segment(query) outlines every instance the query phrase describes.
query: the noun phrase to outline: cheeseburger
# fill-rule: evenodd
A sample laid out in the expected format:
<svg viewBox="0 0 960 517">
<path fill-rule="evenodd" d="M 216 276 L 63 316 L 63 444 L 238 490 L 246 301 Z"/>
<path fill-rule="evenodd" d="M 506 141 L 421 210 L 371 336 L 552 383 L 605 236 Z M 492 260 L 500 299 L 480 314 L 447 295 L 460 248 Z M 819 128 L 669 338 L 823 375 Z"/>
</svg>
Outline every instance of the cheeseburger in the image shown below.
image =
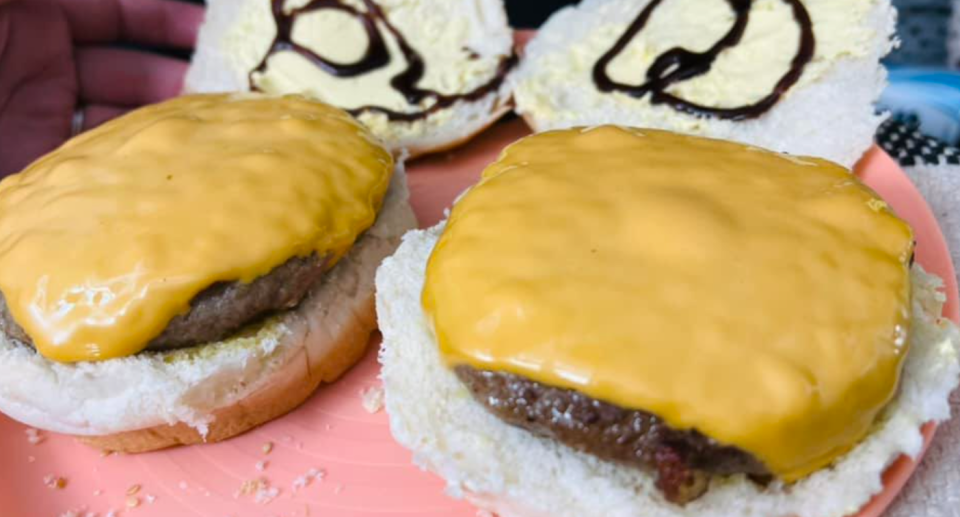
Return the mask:
<svg viewBox="0 0 960 517">
<path fill-rule="evenodd" d="M 374 329 L 373 273 L 380 260 L 394 251 L 402 233 L 416 225 L 409 206 L 402 168 L 368 131 L 339 109 L 295 97 L 206 95 L 183 97 L 133 112 L 77 137 L 0 184 L 0 411 L 41 429 L 76 435 L 98 448 L 132 452 L 228 438 L 283 414 L 300 404 L 323 382 L 332 382 L 360 358 Z"/>
<path fill-rule="evenodd" d="M 504 517 L 739 515 L 838 517 L 854 512 L 882 488 L 881 473 L 901 453 L 917 455 L 922 447 L 921 425 L 949 417 L 947 397 L 959 378 L 957 328 L 942 317 L 941 281 L 913 264 L 914 238 L 910 227 L 849 171 L 825 160 L 787 156 L 744 145 L 658 131 L 603 126 L 543 133 L 512 144 L 457 203 L 445 224 L 408 234 L 397 253 L 382 264 L 377 277 L 378 309 L 384 340 L 381 358 L 392 431 L 421 464 L 445 477 L 454 492 Z"/>
</svg>

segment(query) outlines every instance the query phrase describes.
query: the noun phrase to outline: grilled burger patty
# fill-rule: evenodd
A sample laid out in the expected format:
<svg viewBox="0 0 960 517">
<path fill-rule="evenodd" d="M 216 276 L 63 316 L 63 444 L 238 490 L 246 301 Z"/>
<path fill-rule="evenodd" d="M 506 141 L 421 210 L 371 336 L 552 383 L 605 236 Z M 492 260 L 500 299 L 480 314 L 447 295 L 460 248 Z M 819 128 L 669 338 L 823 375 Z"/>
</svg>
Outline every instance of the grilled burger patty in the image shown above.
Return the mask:
<svg viewBox="0 0 960 517">
<path fill-rule="evenodd" d="M 172 319 L 160 336 L 150 342 L 146 349 L 156 351 L 183 348 L 220 340 L 234 333 L 246 324 L 273 311 L 289 309 L 297 305 L 309 291 L 323 276 L 326 259 L 315 254 L 305 257 L 295 257 L 250 283 L 234 282 L 223 282 L 212 285 L 195 296 L 191 302 L 189 311 Z M 32 341 L 15 321 L 9 311 L 4 297 L 0 292 L 0 329 L 9 337 L 32 346 Z"/>
<path fill-rule="evenodd" d="M 769 472 L 756 458 L 737 448 L 720 445 L 695 430 L 683 431 L 670 428 L 659 418 L 646 412 L 626 409 L 590 398 L 573 390 L 551 387 L 513 374 L 480 370 L 467 366 L 457 366 L 454 371 L 471 392 L 474 398 L 503 421 L 604 459 L 651 469 L 657 472 L 657 486 L 668 500 L 677 503 L 684 503 L 697 498 L 706 491 L 710 475 L 747 474 L 759 481 L 770 479 Z"/>
</svg>

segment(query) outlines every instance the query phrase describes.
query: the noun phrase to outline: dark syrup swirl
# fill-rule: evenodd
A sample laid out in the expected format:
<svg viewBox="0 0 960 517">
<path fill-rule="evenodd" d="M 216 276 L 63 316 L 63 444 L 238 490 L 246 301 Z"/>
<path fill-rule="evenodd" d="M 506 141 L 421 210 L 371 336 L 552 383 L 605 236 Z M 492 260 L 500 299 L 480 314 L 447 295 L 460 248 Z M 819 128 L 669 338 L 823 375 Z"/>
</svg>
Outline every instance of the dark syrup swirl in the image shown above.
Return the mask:
<svg viewBox="0 0 960 517">
<path fill-rule="evenodd" d="M 657 57 L 646 73 L 646 82 L 640 85 L 629 85 L 613 81 L 607 73 L 608 66 L 644 28 L 655 10 L 664 0 L 653 0 L 632 23 L 611 49 L 598 60 L 593 69 L 593 79 L 598 89 L 604 92 L 620 91 L 639 99 L 650 93 L 652 104 L 665 104 L 679 111 L 698 116 L 735 120 L 744 120 L 758 117 L 773 107 L 779 100 L 800 78 L 805 67 L 814 56 L 815 42 L 811 19 L 801 0 L 782 0 L 792 7 L 794 18 L 800 28 L 800 38 L 799 47 L 788 71 L 779 80 L 770 94 L 754 104 L 732 108 L 707 107 L 675 96 L 665 91 L 673 84 L 685 81 L 709 72 L 714 61 L 722 52 L 739 44 L 746 30 L 753 0 L 727 0 L 736 15 L 735 23 L 726 35 L 709 49 L 701 53 L 692 52 L 680 47 L 673 48 Z"/>
<path fill-rule="evenodd" d="M 266 72 L 269 58 L 279 52 L 292 51 L 305 58 L 325 72 L 337 77 L 356 77 L 384 67 L 390 63 L 391 57 L 385 41 L 378 25 L 379 23 L 395 38 L 407 65 L 405 69 L 391 79 L 390 84 L 412 106 L 417 106 L 425 100 L 432 99 L 433 103 L 428 108 L 412 112 L 398 112 L 385 107 L 370 105 L 348 110 L 354 116 L 367 112 L 384 114 L 390 121 L 416 121 L 462 100 L 470 102 L 479 100 L 500 87 L 509 71 L 515 66 L 518 60 L 515 53 L 501 58 L 495 75 L 491 80 L 466 93 L 449 95 L 417 86 L 425 72 L 425 63 L 421 55 L 408 43 L 403 35 L 392 25 L 378 5 L 371 0 L 363 0 L 366 11 L 361 11 L 338 0 L 313 0 L 306 5 L 288 13 L 284 12 L 285 0 L 272 0 L 272 13 L 277 29 L 277 34 L 268 51 L 261 61 L 250 73 L 248 77 L 251 90 L 260 91 L 254 80 L 254 74 Z M 292 32 L 298 16 L 325 9 L 339 10 L 352 16 L 361 22 L 367 35 L 368 44 L 366 52 L 359 60 L 351 63 L 340 63 L 332 61 L 293 41 Z"/>
</svg>

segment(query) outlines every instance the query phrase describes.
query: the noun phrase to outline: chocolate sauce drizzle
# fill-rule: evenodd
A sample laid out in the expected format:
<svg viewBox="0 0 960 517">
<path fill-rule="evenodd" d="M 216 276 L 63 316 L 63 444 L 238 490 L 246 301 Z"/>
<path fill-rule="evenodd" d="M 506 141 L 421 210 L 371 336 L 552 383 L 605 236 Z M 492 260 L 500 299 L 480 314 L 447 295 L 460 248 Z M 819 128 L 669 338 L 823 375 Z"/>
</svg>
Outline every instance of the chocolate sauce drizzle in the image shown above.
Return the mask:
<svg viewBox="0 0 960 517">
<path fill-rule="evenodd" d="M 663 0 L 653 0 L 632 23 L 611 49 L 598 60 L 593 69 L 593 79 L 598 89 L 604 92 L 620 91 L 639 99 L 650 93 L 652 104 L 666 104 L 679 111 L 699 116 L 735 120 L 744 120 L 758 117 L 773 107 L 787 90 L 799 80 L 805 67 L 814 56 L 815 42 L 811 19 L 801 0 L 782 0 L 792 7 L 794 18 L 800 28 L 800 45 L 787 73 L 781 77 L 771 93 L 754 104 L 732 108 L 707 107 L 680 98 L 666 92 L 671 85 L 688 80 L 708 72 L 716 58 L 724 51 L 739 44 L 745 32 L 753 0 L 727 0 L 736 15 L 735 23 L 728 33 L 708 50 L 701 53 L 692 52 L 681 47 L 675 47 L 657 57 L 647 72 L 646 82 L 640 85 L 629 85 L 613 81 L 607 73 L 607 67 L 645 27 L 652 14 Z"/>
<path fill-rule="evenodd" d="M 428 108 L 413 112 L 398 112 L 382 106 L 369 105 L 346 111 L 355 116 L 365 112 L 383 113 L 390 121 L 416 121 L 462 100 L 470 102 L 478 100 L 499 88 L 508 73 L 518 62 L 516 53 L 501 58 L 495 75 L 490 81 L 466 93 L 449 95 L 417 86 L 425 71 L 425 63 L 421 55 L 408 43 L 403 35 L 392 25 L 378 5 L 371 0 L 362 0 L 366 10 L 362 11 L 344 3 L 340 0 L 313 0 L 307 4 L 288 13 L 284 13 L 285 0 L 272 0 L 272 13 L 277 29 L 277 34 L 268 51 L 259 64 L 250 73 L 248 77 L 251 90 L 260 91 L 254 80 L 254 74 L 266 72 L 269 58 L 279 52 L 292 51 L 305 58 L 323 71 L 337 77 L 356 77 L 384 67 L 390 63 L 391 57 L 378 23 L 393 35 L 407 64 L 406 68 L 391 79 L 390 86 L 401 94 L 410 105 L 416 106 L 428 98 L 434 101 Z M 367 50 L 359 60 L 351 63 L 340 63 L 332 61 L 293 41 L 292 34 L 298 16 L 325 9 L 339 10 L 357 18 L 362 24 L 369 40 Z"/>
</svg>

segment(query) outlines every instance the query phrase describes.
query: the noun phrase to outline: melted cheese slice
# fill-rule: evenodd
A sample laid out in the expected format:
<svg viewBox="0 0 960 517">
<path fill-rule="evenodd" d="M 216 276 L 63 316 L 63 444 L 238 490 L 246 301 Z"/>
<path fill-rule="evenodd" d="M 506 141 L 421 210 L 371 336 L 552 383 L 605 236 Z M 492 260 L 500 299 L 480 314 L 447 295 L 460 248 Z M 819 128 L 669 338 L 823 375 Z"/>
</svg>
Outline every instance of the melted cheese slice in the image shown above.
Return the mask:
<svg viewBox="0 0 960 517">
<path fill-rule="evenodd" d="M 817 159 L 789 157 L 738 144 L 661 132 L 605 127 L 543 133 L 512 145 L 483 174 L 482 181 L 457 203 L 428 264 L 423 303 L 448 364 L 515 373 L 547 385 L 571 389 L 625 408 L 651 412 L 676 429 L 697 429 L 713 439 L 752 453 L 783 480 L 792 481 L 825 466 L 856 444 L 868 431 L 897 388 L 909 318 L 909 266 L 913 245 L 912 230 L 873 192 L 842 167 Z"/>
<path fill-rule="evenodd" d="M 293 257 L 317 253 L 334 262 L 350 249 L 357 236 L 373 223 L 393 171 L 393 159 L 368 132 L 339 109 L 302 99 L 212 95 L 183 97 L 134 112 L 80 136 L 0 184 L 0 287 L 11 313 L 46 358 L 66 362 L 107 359 L 135 354 L 162 332 L 169 320 L 188 310 L 191 298 L 218 281 L 252 281 Z"/>
</svg>

